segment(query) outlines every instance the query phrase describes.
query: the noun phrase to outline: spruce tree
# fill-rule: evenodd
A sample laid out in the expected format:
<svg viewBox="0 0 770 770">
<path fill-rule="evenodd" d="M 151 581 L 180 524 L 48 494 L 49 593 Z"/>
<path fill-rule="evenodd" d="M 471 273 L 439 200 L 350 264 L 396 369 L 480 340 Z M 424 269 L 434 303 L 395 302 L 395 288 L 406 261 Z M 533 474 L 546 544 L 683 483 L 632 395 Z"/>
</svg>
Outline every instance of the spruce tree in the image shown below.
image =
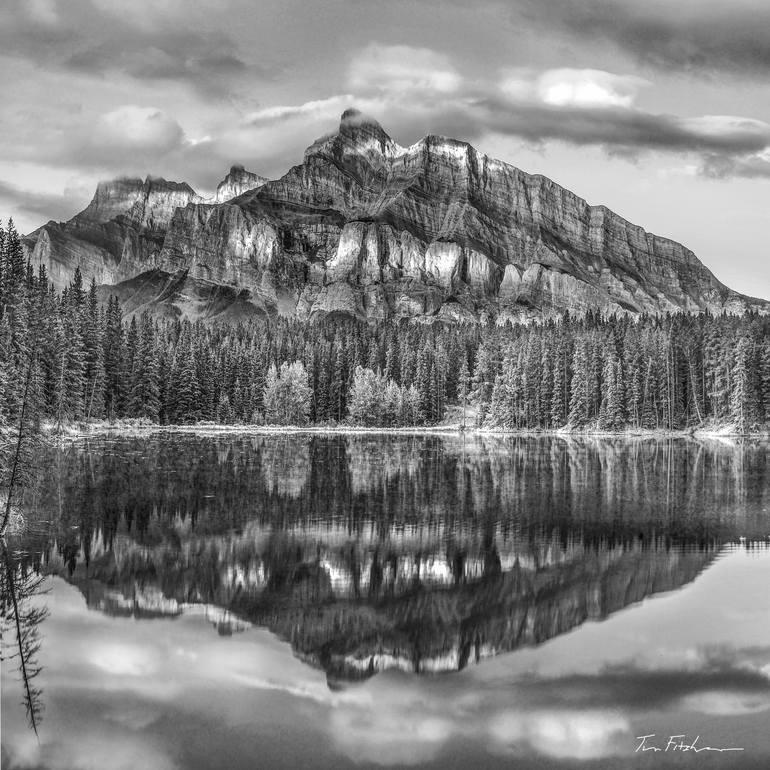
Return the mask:
<svg viewBox="0 0 770 770">
<path fill-rule="evenodd" d="M 752 375 L 750 364 L 752 353 L 752 340 L 745 334 L 739 338 L 735 351 L 732 373 L 732 386 L 730 402 L 731 410 L 731 417 L 739 433 L 747 433 L 757 420 L 756 399 L 753 389 Z"/>
<path fill-rule="evenodd" d="M 117 298 L 112 295 L 108 301 L 108 305 L 105 317 L 105 329 L 103 337 L 103 355 L 105 375 L 105 410 L 110 419 L 118 416 L 125 397 L 124 362 L 124 333 L 122 319 L 122 313 Z"/>
<path fill-rule="evenodd" d="M 553 361 L 551 404 L 550 409 L 550 422 L 555 429 L 565 426 L 568 419 L 569 397 L 569 373 L 567 363 L 568 355 L 564 338 L 560 335 Z"/>
<path fill-rule="evenodd" d="M 26 282 L 26 264 L 20 238 L 12 219 L 9 219 L 4 239 L 4 250 L 5 254 L 4 263 L 4 269 L 6 280 L 6 287 L 9 293 L 12 293 L 19 290 Z"/>
<path fill-rule="evenodd" d="M 592 372 L 590 368 L 586 339 L 582 336 L 575 346 L 572 364 L 571 398 L 570 400 L 568 422 L 574 427 L 582 427 L 588 422 L 592 390 Z"/>
</svg>

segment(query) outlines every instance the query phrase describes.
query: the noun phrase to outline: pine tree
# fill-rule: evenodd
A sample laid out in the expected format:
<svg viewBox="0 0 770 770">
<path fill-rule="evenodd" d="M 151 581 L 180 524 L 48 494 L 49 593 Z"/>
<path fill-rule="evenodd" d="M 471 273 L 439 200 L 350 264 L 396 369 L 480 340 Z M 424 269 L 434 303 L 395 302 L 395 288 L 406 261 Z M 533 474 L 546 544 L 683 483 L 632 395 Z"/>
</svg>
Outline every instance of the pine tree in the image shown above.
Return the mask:
<svg viewBox="0 0 770 770">
<path fill-rule="evenodd" d="M 197 368 L 191 338 L 192 334 L 190 324 L 186 323 L 178 341 L 174 357 L 171 374 L 170 402 L 169 417 L 173 422 L 182 424 L 195 422 L 200 419 L 200 389 L 197 377 Z"/>
<path fill-rule="evenodd" d="M 6 285 L 6 289 L 9 295 L 18 292 L 19 288 L 25 284 L 26 276 L 26 264 L 20 238 L 12 219 L 9 219 L 4 239 L 4 269 Z"/>
<path fill-rule="evenodd" d="M 586 340 L 583 336 L 576 344 L 573 357 L 572 366 L 573 374 L 571 384 L 571 395 L 568 420 L 570 425 L 577 427 L 583 426 L 588 422 L 592 388 L 591 384 L 592 372 L 589 365 Z"/>
<path fill-rule="evenodd" d="M 558 428 L 565 426 L 568 419 L 569 395 L 569 372 L 567 364 L 568 356 L 564 339 L 560 337 L 553 360 L 553 372 L 552 377 L 553 383 L 550 412 L 550 421 L 553 427 Z"/>
<path fill-rule="evenodd" d="M 491 398 L 492 390 L 496 377 L 496 371 L 495 358 L 490 346 L 483 340 L 477 351 L 472 380 L 471 403 L 477 411 L 477 423 L 481 425 L 486 415 L 487 406 Z"/>
<path fill-rule="evenodd" d="M 398 354 L 398 344 L 395 332 L 390 335 L 386 351 L 385 364 L 385 375 L 387 379 L 400 383 L 400 370 Z"/>
<path fill-rule="evenodd" d="M 83 286 L 83 280 L 79 265 L 75 269 L 73 280 L 70 285 L 70 290 L 69 295 L 70 301 L 75 309 L 79 310 L 85 305 L 87 296 Z"/>
<path fill-rule="evenodd" d="M 602 376 L 602 380 L 604 384 L 603 394 L 600 416 L 600 423 L 601 427 L 613 430 L 620 430 L 625 425 L 625 417 L 623 409 L 623 401 L 621 364 L 613 345 L 609 344 L 606 354 Z"/>
<path fill-rule="evenodd" d="M 10 414 L 9 405 L 12 401 L 10 397 L 11 385 L 16 374 L 11 364 L 11 332 L 8 315 L 0 316 L 0 425 L 5 425 L 9 420 Z"/>
<path fill-rule="evenodd" d="M 431 381 L 431 359 L 430 352 L 426 344 L 424 345 L 419 354 L 415 379 L 415 384 L 420 396 L 420 410 L 428 422 L 433 422 L 433 415 L 431 399 L 432 382 Z"/>
<path fill-rule="evenodd" d="M 347 410 L 346 400 L 348 387 L 348 373 L 345 350 L 341 340 L 337 338 L 334 345 L 334 358 L 333 379 L 330 388 L 332 399 L 331 417 L 338 422 L 343 420 Z"/>
<path fill-rule="evenodd" d="M 6 252 L 6 233 L 0 220 L 0 313 L 5 303 L 6 291 L 5 291 L 7 275 Z"/>
<path fill-rule="evenodd" d="M 66 400 L 68 404 L 68 411 L 72 419 L 77 420 L 83 419 L 86 400 L 85 384 L 86 350 L 77 316 L 69 316 L 65 321 L 65 333 L 67 338 L 66 369 Z"/>
<path fill-rule="evenodd" d="M 108 305 L 105 318 L 105 329 L 103 339 L 103 355 L 105 375 L 105 410 L 110 419 L 118 416 L 122 404 L 125 398 L 125 381 L 123 375 L 125 370 L 124 357 L 124 333 L 122 321 L 122 314 L 117 298 L 112 295 L 108 301 Z"/>
<path fill-rule="evenodd" d="M 770 421 L 770 340 L 766 339 L 761 343 L 760 354 L 760 384 L 762 396 L 762 402 L 764 409 L 764 421 Z"/>
<path fill-rule="evenodd" d="M 756 399 L 753 387 L 750 365 L 752 350 L 752 341 L 745 333 L 738 340 L 734 356 L 731 397 L 730 402 L 732 419 L 739 433 L 747 433 L 757 420 Z"/>
<path fill-rule="evenodd" d="M 154 328 L 151 319 L 145 313 L 141 321 L 141 330 L 132 368 L 129 393 L 127 401 L 127 412 L 129 416 L 147 419 L 151 421 L 158 421 L 161 409 L 159 376 L 160 368 L 158 353 L 155 342 Z"/>
<path fill-rule="evenodd" d="M 368 368 L 375 372 L 380 370 L 380 361 L 379 352 L 376 340 L 372 339 L 370 341 L 367 365 Z"/>
<path fill-rule="evenodd" d="M 462 408 L 462 428 L 465 429 L 466 412 L 468 403 L 468 399 L 471 380 L 467 357 L 462 349 L 460 368 L 457 381 L 457 398 Z"/>
<path fill-rule="evenodd" d="M 85 310 L 82 317 L 82 334 L 84 349 L 85 419 L 97 419 L 103 417 L 104 407 L 104 391 L 105 383 L 104 360 L 99 314 L 99 307 L 95 281 L 92 279 L 89 289 Z"/>
</svg>

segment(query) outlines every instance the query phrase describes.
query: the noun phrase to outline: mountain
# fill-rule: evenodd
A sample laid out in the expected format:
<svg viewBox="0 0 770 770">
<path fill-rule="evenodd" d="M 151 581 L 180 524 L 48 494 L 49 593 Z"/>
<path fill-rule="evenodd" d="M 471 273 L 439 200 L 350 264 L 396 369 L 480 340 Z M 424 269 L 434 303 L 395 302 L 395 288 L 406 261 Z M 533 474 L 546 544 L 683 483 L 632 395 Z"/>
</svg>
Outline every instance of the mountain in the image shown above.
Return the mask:
<svg viewBox="0 0 770 770">
<path fill-rule="evenodd" d="M 100 183 L 92 200 L 86 208 L 66 223 L 49 222 L 25 237 L 22 242 L 33 263 L 45 265 L 50 279 L 59 290 L 65 287 L 72 281 L 75 269 L 79 266 L 86 281 L 92 278 L 99 284 L 115 284 L 148 269 L 157 259 L 162 249 L 170 221 L 177 209 L 202 200 L 187 183 L 170 182 L 148 176 L 145 180 L 125 178 Z"/>
<path fill-rule="evenodd" d="M 607 312 L 744 312 L 748 309 L 768 310 L 768 302 L 745 297 L 725 287 L 686 247 L 631 224 L 603 206 L 593 206 L 544 176 L 532 175 L 482 154 L 465 142 L 430 135 L 408 148 L 396 144 L 376 121 L 348 109 L 335 133 L 321 138 L 306 150 L 303 162 L 272 182 L 235 166 L 219 186 L 215 199 L 205 202 L 186 185 L 158 180 L 122 180 L 100 186 L 90 207 L 65 224 L 49 223 L 24 239 L 33 261 L 45 263 L 57 285 L 65 285 L 79 264 L 86 281 L 92 276 L 130 304 L 132 309 L 199 317 L 281 314 L 311 319 L 338 312 L 372 320 L 391 316 L 459 320 L 523 318 L 597 309 Z M 145 210 L 151 196 L 160 213 L 147 222 L 133 210 Z"/>
</svg>

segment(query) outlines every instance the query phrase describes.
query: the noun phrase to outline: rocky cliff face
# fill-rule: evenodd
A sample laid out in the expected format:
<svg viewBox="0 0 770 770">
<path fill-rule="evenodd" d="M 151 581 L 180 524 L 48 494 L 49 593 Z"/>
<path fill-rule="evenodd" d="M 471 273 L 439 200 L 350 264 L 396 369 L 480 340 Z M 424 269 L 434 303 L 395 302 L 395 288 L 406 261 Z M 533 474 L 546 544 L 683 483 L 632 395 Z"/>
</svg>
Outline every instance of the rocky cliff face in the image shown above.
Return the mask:
<svg viewBox="0 0 770 770">
<path fill-rule="evenodd" d="M 543 176 L 532 175 L 485 156 L 466 143 L 432 135 L 407 148 L 397 145 L 376 122 L 351 109 L 343 114 L 338 131 L 313 143 L 302 162 L 272 182 L 235 166 L 219 186 L 214 202 L 201 201 L 188 186 L 167 183 L 166 203 L 149 227 L 138 213 L 147 210 L 145 184 L 128 179 L 100 189 L 90 207 L 65 225 L 46 225 L 27 239 L 35 261 L 45 261 L 57 281 L 65 282 L 78 263 L 86 277 L 113 284 L 150 267 L 198 284 L 226 286 L 258 312 L 317 317 L 336 312 L 372 319 L 390 316 L 460 320 L 511 319 L 599 309 L 605 312 L 725 311 L 766 310 L 768 303 L 739 295 L 721 284 L 693 253 L 678 243 L 648 233 L 601 206 L 593 206 Z M 107 238 L 126 219 L 133 230 Z M 195 315 L 197 311 L 179 302 L 172 311 Z M 98 221 L 98 226 L 81 227 L 82 222 Z"/>
</svg>

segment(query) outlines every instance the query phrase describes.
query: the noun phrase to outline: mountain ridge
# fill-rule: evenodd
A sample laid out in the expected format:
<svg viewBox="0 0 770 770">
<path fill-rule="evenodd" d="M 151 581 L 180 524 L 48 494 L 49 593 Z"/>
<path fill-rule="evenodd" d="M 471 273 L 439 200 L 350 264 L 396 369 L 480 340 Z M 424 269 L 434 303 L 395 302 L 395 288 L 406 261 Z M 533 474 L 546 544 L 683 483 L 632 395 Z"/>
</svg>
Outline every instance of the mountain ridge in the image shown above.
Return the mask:
<svg viewBox="0 0 770 770">
<path fill-rule="evenodd" d="M 192 317 L 218 317 L 224 310 L 210 308 L 205 301 L 214 284 L 239 297 L 246 314 L 281 314 L 306 319 L 339 313 L 372 320 L 394 317 L 453 321 L 518 320 L 594 310 L 605 312 L 768 312 L 769 302 L 743 296 L 725 286 L 682 244 L 648 232 L 601 205 L 593 206 L 545 176 L 528 173 L 484 154 L 462 141 L 430 134 L 407 148 L 396 143 L 376 121 L 351 108 L 343 113 L 338 131 L 319 138 L 305 150 L 303 161 L 272 181 L 233 165 L 212 199 L 205 200 L 185 184 L 147 178 L 136 201 L 130 188 L 119 205 L 109 195 L 141 180 L 118 180 L 98 189 L 93 202 L 67 223 L 48 223 L 23 240 L 33 262 L 45 264 L 54 282 L 65 286 L 76 266 L 100 284 L 115 285 L 154 270 L 154 279 L 184 274 L 188 290 L 160 312 Z M 158 296 L 148 294 L 135 307 L 159 311 Z M 87 212 L 95 207 L 106 222 L 91 223 Z M 130 202 L 128 213 L 113 212 Z"/>
</svg>

